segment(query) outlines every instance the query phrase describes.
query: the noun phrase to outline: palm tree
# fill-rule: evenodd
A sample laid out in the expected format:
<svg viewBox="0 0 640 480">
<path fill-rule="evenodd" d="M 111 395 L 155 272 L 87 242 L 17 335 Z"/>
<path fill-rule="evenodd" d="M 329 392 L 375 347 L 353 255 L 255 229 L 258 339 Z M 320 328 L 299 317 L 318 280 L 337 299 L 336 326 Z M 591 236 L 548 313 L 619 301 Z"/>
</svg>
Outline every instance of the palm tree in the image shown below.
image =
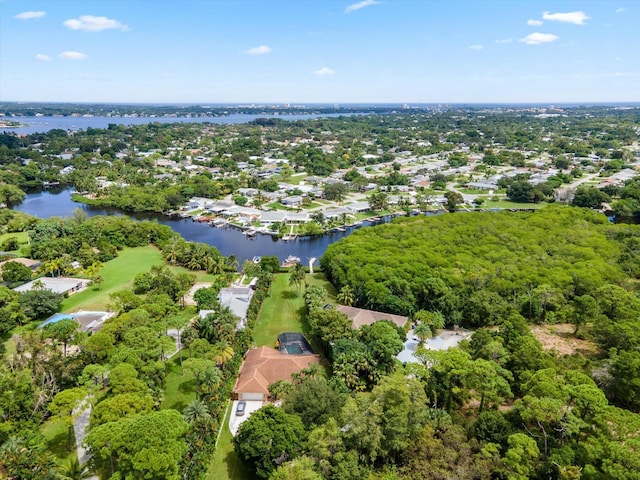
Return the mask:
<svg viewBox="0 0 640 480">
<path fill-rule="evenodd" d="M 199 400 L 194 400 L 188 404 L 183 411 L 184 418 L 189 424 L 194 425 L 201 424 L 210 419 L 211 417 L 207 405 L 203 402 Z"/>
<path fill-rule="evenodd" d="M 337 296 L 336 295 L 336 300 L 341 304 L 348 306 L 352 306 L 354 302 L 353 292 L 349 286 L 350 285 L 344 285 L 341 289 Z"/>
<path fill-rule="evenodd" d="M 229 344 L 225 342 L 217 342 L 213 347 L 214 359 L 217 365 L 221 366 L 233 358 L 234 352 L 233 348 Z"/>
<path fill-rule="evenodd" d="M 181 256 L 183 252 L 183 241 L 177 237 L 174 237 L 171 242 L 166 245 L 162 252 L 164 258 L 171 264 L 175 264 Z"/>
<path fill-rule="evenodd" d="M 420 341 L 423 346 L 426 340 L 432 337 L 433 333 L 429 325 L 422 323 L 418 323 L 416 327 L 414 328 L 413 333 Z"/>
<path fill-rule="evenodd" d="M 296 263 L 291 270 L 289 281 L 289 285 L 297 285 L 298 295 L 299 297 L 301 286 L 304 282 L 306 278 L 306 274 L 303 267 L 300 263 Z"/>
<path fill-rule="evenodd" d="M 238 270 L 239 264 L 238 258 L 234 255 L 232 254 L 227 257 L 222 257 L 226 269 L 236 272 Z"/>
<path fill-rule="evenodd" d="M 226 266 L 225 262 L 225 258 L 219 254 L 209 253 L 205 258 L 205 266 L 208 273 L 219 275 L 223 273 Z"/>
<path fill-rule="evenodd" d="M 71 458 L 66 465 L 60 466 L 58 470 L 57 479 L 62 480 L 81 480 L 89 478 L 93 476 L 93 472 L 89 468 L 88 463 L 80 464 L 78 458 Z"/>
</svg>

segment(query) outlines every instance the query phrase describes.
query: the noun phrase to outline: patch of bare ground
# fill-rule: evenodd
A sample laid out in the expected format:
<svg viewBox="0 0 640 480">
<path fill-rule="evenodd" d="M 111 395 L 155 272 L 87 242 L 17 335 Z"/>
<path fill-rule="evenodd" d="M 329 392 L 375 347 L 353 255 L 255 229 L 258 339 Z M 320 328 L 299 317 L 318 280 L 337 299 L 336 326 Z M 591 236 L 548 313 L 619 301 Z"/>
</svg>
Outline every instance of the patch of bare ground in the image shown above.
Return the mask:
<svg viewBox="0 0 640 480">
<path fill-rule="evenodd" d="M 531 325 L 531 331 L 541 344 L 544 350 L 553 350 L 560 355 L 570 355 L 577 353 L 588 355 L 593 354 L 597 352 L 597 347 L 595 343 L 591 341 L 577 338 L 574 335 L 575 326 L 571 324 L 554 324 L 552 325 Z"/>
<path fill-rule="evenodd" d="M 207 288 L 211 287 L 212 283 L 210 282 L 199 282 L 194 285 L 185 296 L 184 300 L 185 306 L 196 306 L 197 304 L 193 297 L 196 291 L 202 288 Z"/>
</svg>

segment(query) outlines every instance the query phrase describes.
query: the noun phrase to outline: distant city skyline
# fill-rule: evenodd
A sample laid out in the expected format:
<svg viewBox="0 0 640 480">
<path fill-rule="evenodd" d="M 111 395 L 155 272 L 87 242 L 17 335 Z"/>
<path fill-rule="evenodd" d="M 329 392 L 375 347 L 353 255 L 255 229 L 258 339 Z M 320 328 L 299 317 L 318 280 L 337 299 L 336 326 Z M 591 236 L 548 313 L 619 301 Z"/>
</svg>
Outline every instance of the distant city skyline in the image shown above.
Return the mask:
<svg viewBox="0 0 640 480">
<path fill-rule="evenodd" d="M 126 2 L 0 0 L 0 101 L 128 103 L 278 103 L 577 103 L 640 102 L 640 3 L 628 0 L 537 1 L 515 0 L 490 1 L 470 0 L 255 1 L 135 0 Z"/>
</svg>

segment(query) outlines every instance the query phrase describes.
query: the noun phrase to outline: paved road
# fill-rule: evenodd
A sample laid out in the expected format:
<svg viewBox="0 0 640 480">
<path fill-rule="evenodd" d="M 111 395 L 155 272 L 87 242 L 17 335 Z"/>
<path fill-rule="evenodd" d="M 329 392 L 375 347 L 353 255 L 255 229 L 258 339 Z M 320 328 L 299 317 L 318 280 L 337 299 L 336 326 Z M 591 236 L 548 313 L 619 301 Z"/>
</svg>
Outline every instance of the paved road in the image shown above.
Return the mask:
<svg viewBox="0 0 640 480">
<path fill-rule="evenodd" d="M 90 454 L 84 446 L 84 439 L 89 431 L 89 425 L 91 410 L 91 405 L 88 397 L 86 397 L 82 405 L 82 410 L 74 419 L 74 429 L 78 459 L 80 466 L 90 461 L 91 457 Z M 99 480 L 98 476 L 86 477 L 90 480 Z"/>
</svg>

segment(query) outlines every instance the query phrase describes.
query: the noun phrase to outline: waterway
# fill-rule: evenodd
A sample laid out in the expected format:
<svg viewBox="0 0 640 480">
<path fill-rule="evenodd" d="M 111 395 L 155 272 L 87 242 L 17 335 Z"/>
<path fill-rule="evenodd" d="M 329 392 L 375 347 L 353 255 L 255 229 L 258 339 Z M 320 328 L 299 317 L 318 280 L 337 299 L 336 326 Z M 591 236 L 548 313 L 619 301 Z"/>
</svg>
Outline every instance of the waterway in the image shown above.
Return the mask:
<svg viewBox="0 0 640 480">
<path fill-rule="evenodd" d="M 358 227 L 347 227 L 345 232 L 331 232 L 320 236 L 299 238 L 286 242 L 267 235 L 258 234 L 253 237 L 248 237 L 235 228 L 216 228 L 204 223 L 195 222 L 190 219 L 175 219 L 159 214 L 142 213 L 138 214 L 126 214 L 131 218 L 138 220 L 153 220 L 170 227 L 188 241 L 200 242 L 215 246 L 225 256 L 233 254 L 238 258 L 241 266 L 243 261 L 258 256 L 272 255 L 278 257 L 281 261 L 291 255 L 299 257 L 304 265 L 311 258 L 321 258 L 329 245 L 354 232 Z M 45 191 L 27 194 L 22 203 L 12 208 L 42 218 L 72 216 L 74 209 L 82 209 L 88 216 L 103 215 L 126 215 L 116 209 L 105 209 L 74 202 L 71 198 L 70 189 L 58 191 Z M 374 222 L 363 222 L 362 227 L 374 225 Z M 391 219 L 387 217 L 380 221 L 387 222 Z"/>
<path fill-rule="evenodd" d="M 319 118 L 354 115 L 352 112 L 343 114 L 288 114 L 278 115 L 256 114 L 232 114 L 223 116 L 209 117 L 112 117 L 103 116 L 83 117 L 48 116 L 34 117 L 11 117 L 6 119 L 17 122 L 24 126 L 13 128 L 0 128 L 0 133 L 4 132 L 22 134 L 42 133 L 54 129 L 59 129 L 75 131 L 90 128 L 107 128 L 110 124 L 137 125 L 151 123 L 197 123 L 230 124 L 248 123 L 258 118 L 272 118 L 292 121 Z"/>
</svg>

